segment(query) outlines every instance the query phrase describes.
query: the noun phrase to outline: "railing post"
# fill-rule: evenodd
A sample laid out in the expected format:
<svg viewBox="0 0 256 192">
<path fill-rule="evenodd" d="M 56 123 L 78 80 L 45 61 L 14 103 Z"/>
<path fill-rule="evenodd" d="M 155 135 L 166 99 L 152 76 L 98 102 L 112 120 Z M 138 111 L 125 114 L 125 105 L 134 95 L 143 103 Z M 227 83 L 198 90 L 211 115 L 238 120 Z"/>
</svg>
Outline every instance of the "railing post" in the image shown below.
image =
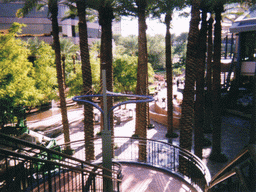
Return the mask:
<svg viewBox="0 0 256 192">
<path fill-rule="evenodd" d="M 104 110 L 103 122 L 104 128 L 102 132 L 102 143 L 103 163 L 103 167 L 111 170 L 112 168 L 112 145 L 111 130 L 109 130 L 108 123 L 109 125 L 108 118 L 107 100 L 106 85 L 106 70 L 104 69 L 102 70 L 103 90 L 103 112 Z M 103 180 L 103 190 L 104 192 L 108 192 L 113 191 L 112 180 L 108 178 L 104 177 Z M 109 171 L 103 170 L 103 174 L 112 177 L 112 173 Z"/>
<path fill-rule="evenodd" d="M 82 178 L 82 192 L 85 192 L 85 185 L 84 178 L 84 174 L 83 170 L 81 174 Z M 81 163 L 81 169 L 83 169 L 83 163 Z"/>
<path fill-rule="evenodd" d="M 9 188 L 10 184 L 10 179 L 9 168 L 8 163 L 8 159 L 6 156 L 5 160 L 6 172 L 7 177 L 6 175 L 6 182 L 7 190 Z"/>
<path fill-rule="evenodd" d="M 52 192 L 52 182 L 51 179 L 52 181 L 51 176 L 51 166 L 53 165 L 49 164 L 48 164 L 47 168 L 48 166 L 48 180 L 49 192 Z M 50 161 L 50 154 L 48 151 L 47 156 L 47 160 Z"/>
</svg>

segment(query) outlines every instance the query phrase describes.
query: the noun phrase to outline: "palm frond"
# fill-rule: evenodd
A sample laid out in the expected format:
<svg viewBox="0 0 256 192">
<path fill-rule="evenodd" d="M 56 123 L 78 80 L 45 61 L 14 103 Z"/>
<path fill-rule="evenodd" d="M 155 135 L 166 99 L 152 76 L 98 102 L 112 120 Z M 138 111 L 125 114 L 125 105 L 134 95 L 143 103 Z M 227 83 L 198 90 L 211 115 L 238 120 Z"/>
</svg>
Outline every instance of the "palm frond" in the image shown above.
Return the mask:
<svg viewBox="0 0 256 192">
<path fill-rule="evenodd" d="M 37 10 L 41 10 L 47 3 L 47 1 L 33 0 L 23 0 L 24 2 L 24 6 L 20 9 L 18 9 L 16 13 L 16 17 L 19 17 L 20 18 L 25 16 L 30 12 L 35 9 Z"/>
</svg>

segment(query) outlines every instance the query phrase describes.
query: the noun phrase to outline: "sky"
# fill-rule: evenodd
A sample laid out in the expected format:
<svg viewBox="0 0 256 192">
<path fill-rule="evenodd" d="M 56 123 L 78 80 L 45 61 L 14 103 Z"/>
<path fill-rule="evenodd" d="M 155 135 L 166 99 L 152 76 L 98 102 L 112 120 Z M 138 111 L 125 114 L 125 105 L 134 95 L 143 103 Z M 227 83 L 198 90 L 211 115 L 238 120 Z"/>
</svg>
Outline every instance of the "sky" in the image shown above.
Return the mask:
<svg viewBox="0 0 256 192">
<path fill-rule="evenodd" d="M 173 18 L 171 24 L 172 26 L 170 31 L 172 34 L 179 35 L 183 32 L 187 32 L 189 31 L 189 27 L 190 17 L 187 18 L 178 16 L 179 14 L 179 12 L 174 12 Z M 134 35 L 138 35 L 138 19 L 136 18 L 127 17 L 123 17 L 121 21 L 121 32 L 122 36 Z M 157 34 L 161 34 L 165 35 L 166 31 L 166 27 L 165 24 L 160 22 L 159 19 L 147 19 L 146 22 L 148 27 L 147 30 L 147 34 L 149 34 L 153 36 Z M 189 7 L 186 11 L 190 11 Z"/>
</svg>

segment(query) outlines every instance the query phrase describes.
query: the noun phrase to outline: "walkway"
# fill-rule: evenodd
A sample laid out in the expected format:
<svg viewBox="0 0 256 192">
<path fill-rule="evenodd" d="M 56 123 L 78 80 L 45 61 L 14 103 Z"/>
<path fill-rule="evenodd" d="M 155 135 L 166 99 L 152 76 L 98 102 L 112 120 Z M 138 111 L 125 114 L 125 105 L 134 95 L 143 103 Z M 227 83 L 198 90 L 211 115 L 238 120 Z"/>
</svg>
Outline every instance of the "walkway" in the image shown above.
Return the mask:
<svg viewBox="0 0 256 192">
<path fill-rule="evenodd" d="M 167 192 L 171 191 L 176 192 L 195 192 L 196 190 L 192 188 L 177 177 L 173 175 L 166 173 L 150 167 L 134 165 L 130 164 L 122 164 L 122 168 L 124 177 L 123 176 L 121 187 L 121 191 L 126 192 L 126 191 L 133 192 Z"/>
</svg>

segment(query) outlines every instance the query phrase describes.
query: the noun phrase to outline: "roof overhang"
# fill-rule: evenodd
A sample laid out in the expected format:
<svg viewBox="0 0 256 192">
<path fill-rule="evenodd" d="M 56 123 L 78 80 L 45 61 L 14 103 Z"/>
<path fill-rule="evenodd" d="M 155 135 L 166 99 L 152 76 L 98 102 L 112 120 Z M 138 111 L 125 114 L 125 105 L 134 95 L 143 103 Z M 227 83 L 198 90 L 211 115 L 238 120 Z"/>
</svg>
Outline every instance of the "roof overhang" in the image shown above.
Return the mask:
<svg viewBox="0 0 256 192">
<path fill-rule="evenodd" d="M 252 31 L 256 31 L 256 18 L 248 18 L 250 19 L 245 19 L 238 21 L 237 21 L 231 26 L 229 30 L 230 30 L 231 33 L 236 33 L 245 32 Z"/>
</svg>

